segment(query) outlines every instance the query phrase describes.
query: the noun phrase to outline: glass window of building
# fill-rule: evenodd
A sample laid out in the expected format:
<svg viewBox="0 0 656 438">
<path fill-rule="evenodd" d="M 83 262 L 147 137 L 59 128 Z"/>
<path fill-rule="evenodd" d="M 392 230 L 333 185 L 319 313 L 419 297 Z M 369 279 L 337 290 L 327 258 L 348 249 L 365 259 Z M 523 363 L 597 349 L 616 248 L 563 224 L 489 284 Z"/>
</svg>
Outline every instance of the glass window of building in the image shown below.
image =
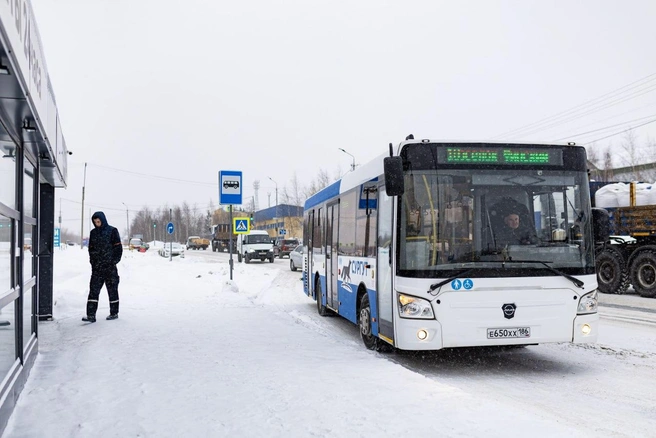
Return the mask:
<svg viewBox="0 0 656 438">
<path fill-rule="evenodd" d="M 34 167 L 26 158 L 24 161 L 23 197 L 24 196 L 23 200 L 24 216 L 27 217 L 34 217 Z"/>
<path fill-rule="evenodd" d="M 23 249 L 24 253 L 23 262 L 23 282 L 25 283 L 29 281 L 34 275 L 33 262 L 33 258 L 34 250 L 33 245 L 36 239 L 35 233 L 36 227 L 26 223 L 24 223 L 23 226 Z"/>
<path fill-rule="evenodd" d="M 31 335 L 34 333 L 33 316 L 33 307 L 34 299 L 33 299 L 36 288 L 35 286 L 25 289 L 25 292 L 23 298 L 23 336 L 24 348 L 28 346 Z"/>
<path fill-rule="evenodd" d="M 0 160 L 0 203 L 1 203 L 13 209 L 16 209 L 16 196 L 15 192 L 16 188 L 16 167 L 15 156 L 16 150 L 14 145 L 0 144 L 0 152 L 3 156 Z"/>
<path fill-rule="evenodd" d="M 11 279 L 11 246 L 12 220 L 4 216 L 0 215 L 0 296 L 4 295 L 12 288 Z"/>
<path fill-rule="evenodd" d="M 6 376 L 9 371 L 16 360 L 16 351 L 15 340 L 16 336 L 15 331 L 15 301 L 12 302 L 0 309 L 0 376 Z"/>
</svg>

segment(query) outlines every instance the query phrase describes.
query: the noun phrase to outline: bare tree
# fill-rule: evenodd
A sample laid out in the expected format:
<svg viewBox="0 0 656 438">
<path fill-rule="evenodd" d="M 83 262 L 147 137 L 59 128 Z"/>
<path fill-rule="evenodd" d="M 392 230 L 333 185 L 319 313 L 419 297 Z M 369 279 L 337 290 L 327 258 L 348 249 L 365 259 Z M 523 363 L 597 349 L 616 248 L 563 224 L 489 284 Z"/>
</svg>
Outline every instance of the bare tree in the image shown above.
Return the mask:
<svg viewBox="0 0 656 438">
<path fill-rule="evenodd" d="M 290 181 L 290 188 L 288 189 L 286 185 L 283 187 L 281 195 L 282 203 L 297 206 L 302 206 L 305 200 L 303 190 L 297 176 L 296 172 L 294 172 Z"/>
<path fill-rule="evenodd" d="M 633 177 L 638 180 L 641 180 L 640 171 L 635 167 L 639 164 L 639 148 L 637 135 L 633 129 L 630 129 L 625 132 L 621 145 L 622 149 L 627 153 L 622 155 L 622 159 L 625 165 L 633 168 Z"/>
</svg>

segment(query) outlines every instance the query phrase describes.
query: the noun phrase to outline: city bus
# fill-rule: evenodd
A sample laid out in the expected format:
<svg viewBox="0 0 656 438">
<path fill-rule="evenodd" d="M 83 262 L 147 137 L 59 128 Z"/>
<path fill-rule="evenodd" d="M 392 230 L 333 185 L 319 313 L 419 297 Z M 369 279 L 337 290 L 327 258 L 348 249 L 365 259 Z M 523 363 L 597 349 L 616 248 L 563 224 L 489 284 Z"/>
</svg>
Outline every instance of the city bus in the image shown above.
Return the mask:
<svg viewBox="0 0 656 438">
<path fill-rule="evenodd" d="M 594 258 L 595 238 L 608 229 L 608 216 L 591 208 L 585 148 L 571 144 L 525 144 L 482 142 L 450 142 L 413 139 L 411 135 L 394 150 L 391 143 L 388 152 L 345 174 L 342 178 L 307 199 L 304 206 L 304 237 L 303 288 L 306 295 L 315 300 L 319 315 L 338 315 L 359 326 L 361 338 L 368 349 L 437 350 L 442 348 L 510 345 L 521 346 L 553 342 L 594 343 L 598 336 L 597 289 Z M 501 242 L 501 237 L 509 211 L 535 237 L 529 242 Z"/>
</svg>

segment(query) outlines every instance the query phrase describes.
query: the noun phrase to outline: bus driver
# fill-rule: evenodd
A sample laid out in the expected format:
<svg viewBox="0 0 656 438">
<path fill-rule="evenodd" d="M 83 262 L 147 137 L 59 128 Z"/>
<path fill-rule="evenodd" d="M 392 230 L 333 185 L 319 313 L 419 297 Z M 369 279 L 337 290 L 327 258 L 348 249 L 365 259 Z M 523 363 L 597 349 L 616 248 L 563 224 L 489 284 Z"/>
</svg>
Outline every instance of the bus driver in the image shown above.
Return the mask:
<svg viewBox="0 0 656 438">
<path fill-rule="evenodd" d="M 504 216 L 504 222 L 505 226 L 498 232 L 497 239 L 497 245 L 502 247 L 508 245 L 523 245 L 534 244 L 538 242 L 537 235 L 533 229 L 520 223 L 520 215 L 515 211 L 512 210 Z"/>
</svg>

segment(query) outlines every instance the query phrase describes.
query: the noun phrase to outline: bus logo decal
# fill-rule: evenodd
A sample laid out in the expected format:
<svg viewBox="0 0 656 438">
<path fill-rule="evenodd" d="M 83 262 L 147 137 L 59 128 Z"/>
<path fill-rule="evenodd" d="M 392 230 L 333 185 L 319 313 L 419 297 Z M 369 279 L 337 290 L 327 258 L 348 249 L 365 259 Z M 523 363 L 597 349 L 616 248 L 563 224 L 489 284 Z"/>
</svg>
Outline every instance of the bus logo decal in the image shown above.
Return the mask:
<svg viewBox="0 0 656 438">
<path fill-rule="evenodd" d="M 348 264 L 343 266 L 342 267 L 340 276 L 343 282 L 350 281 L 351 281 L 350 275 L 351 269 L 351 260 L 349 260 Z"/>
<path fill-rule="evenodd" d="M 503 304 L 502 308 L 504 316 L 507 319 L 511 319 L 514 317 L 516 309 L 516 305 L 513 303 Z"/>
</svg>

